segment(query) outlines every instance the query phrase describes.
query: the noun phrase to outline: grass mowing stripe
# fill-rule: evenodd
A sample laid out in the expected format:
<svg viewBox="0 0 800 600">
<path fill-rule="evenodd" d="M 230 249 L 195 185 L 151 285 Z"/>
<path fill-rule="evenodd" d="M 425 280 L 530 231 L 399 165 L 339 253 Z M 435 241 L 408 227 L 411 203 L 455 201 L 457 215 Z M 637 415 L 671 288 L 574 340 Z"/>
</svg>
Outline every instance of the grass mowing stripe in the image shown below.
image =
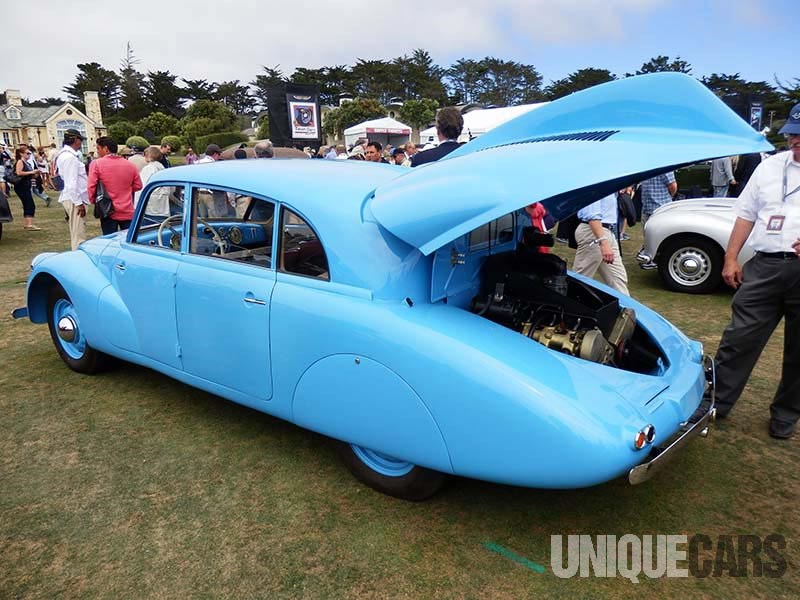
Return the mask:
<svg viewBox="0 0 800 600">
<path fill-rule="evenodd" d="M 545 573 L 545 567 L 517 554 L 506 548 L 494 542 L 484 542 L 483 546 L 489 550 L 514 561 L 537 573 Z"/>
</svg>

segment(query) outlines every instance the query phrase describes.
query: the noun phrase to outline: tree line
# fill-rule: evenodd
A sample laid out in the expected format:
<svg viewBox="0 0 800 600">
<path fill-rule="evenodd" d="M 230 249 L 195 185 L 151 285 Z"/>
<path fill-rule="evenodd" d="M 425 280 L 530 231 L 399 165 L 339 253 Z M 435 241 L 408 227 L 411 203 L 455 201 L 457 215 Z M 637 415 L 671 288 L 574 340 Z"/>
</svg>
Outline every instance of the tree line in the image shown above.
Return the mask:
<svg viewBox="0 0 800 600">
<path fill-rule="evenodd" d="M 476 103 L 492 106 L 505 106 L 553 100 L 577 91 L 622 77 L 672 70 L 692 75 L 692 65 L 679 57 L 657 56 L 646 61 L 636 72 L 617 75 L 606 69 L 583 68 L 545 85 L 541 75 L 534 65 L 488 56 L 481 59 L 460 58 L 448 67 L 437 65 L 426 50 L 418 49 L 390 60 L 358 59 L 354 65 L 338 65 L 316 68 L 298 67 L 288 76 L 278 66 L 264 67 L 249 83 L 236 80 L 216 82 L 203 79 L 187 79 L 168 71 L 140 71 L 138 61 L 129 43 L 126 53 L 116 71 L 95 62 L 79 63 L 74 81 L 62 89 L 69 101 L 83 109 L 83 92 L 97 90 L 106 123 L 115 138 L 130 134 L 149 134 L 148 139 L 170 134 L 183 136 L 189 143 L 196 137 L 249 125 L 249 119 L 236 119 L 244 115 L 253 117 L 265 112 L 271 86 L 281 83 L 314 84 L 320 86 L 320 103 L 336 106 L 341 95 L 345 94 L 356 100 L 328 113 L 325 124 L 326 133 L 338 135 L 347 127 L 367 119 L 386 115 L 385 105 L 396 98 L 404 102 L 398 116 L 413 127 L 423 127 L 432 121 L 438 106 Z M 775 119 L 783 119 L 791 105 L 800 102 L 800 77 L 787 82 L 747 81 L 738 74 L 713 73 L 698 79 L 740 114 L 752 99 L 764 103 L 765 116 L 774 111 Z M 61 98 L 49 97 L 27 104 L 61 104 Z M 264 119 L 261 133 L 269 132 Z M 199 110 L 190 108 L 200 102 Z"/>
</svg>

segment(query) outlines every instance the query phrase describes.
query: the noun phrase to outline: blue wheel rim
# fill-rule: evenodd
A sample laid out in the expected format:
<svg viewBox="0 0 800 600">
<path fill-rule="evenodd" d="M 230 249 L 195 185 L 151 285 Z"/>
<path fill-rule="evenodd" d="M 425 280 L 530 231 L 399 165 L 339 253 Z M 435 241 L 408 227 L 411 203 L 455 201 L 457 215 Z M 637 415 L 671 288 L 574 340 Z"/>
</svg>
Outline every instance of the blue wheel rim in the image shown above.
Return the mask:
<svg viewBox="0 0 800 600">
<path fill-rule="evenodd" d="M 413 469 L 415 465 L 406 461 L 400 460 L 385 454 L 370 449 L 355 445 L 350 445 L 354 453 L 367 467 L 384 476 L 391 477 L 401 477 L 407 474 Z"/>
<path fill-rule="evenodd" d="M 56 334 L 56 338 L 61 347 L 69 357 L 78 360 L 82 358 L 86 350 L 86 341 L 83 335 L 75 308 L 69 300 L 62 298 L 57 300 L 53 308 L 53 324 L 57 333 L 58 328 L 58 323 L 62 318 L 67 317 L 71 319 L 75 325 L 75 337 L 72 342 L 68 342 Z"/>
</svg>

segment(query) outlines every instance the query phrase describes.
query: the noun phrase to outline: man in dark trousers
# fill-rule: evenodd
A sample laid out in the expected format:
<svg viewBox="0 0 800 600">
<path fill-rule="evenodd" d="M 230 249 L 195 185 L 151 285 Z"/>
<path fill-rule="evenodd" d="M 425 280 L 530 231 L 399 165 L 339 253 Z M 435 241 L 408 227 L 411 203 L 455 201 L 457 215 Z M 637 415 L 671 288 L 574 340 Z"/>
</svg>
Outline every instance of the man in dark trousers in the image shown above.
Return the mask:
<svg viewBox="0 0 800 600">
<path fill-rule="evenodd" d="M 800 104 L 796 104 L 780 133 L 786 134 L 789 149 L 766 159 L 758 165 L 735 205 L 736 220 L 727 247 L 722 275 L 727 284 L 738 289 L 733 299 L 731 322 L 724 331 L 716 357 L 716 396 L 718 417 L 725 417 L 737 401 L 765 345 L 781 318 L 785 318 L 785 337 L 782 376 L 770 408 L 769 434 L 776 439 L 786 439 L 792 436 L 800 416 L 800 215 Z M 755 256 L 742 268 L 738 261 L 738 254 L 749 237 Z"/>
<path fill-rule="evenodd" d="M 437 147 L 417 153 L 411 158 L 411 167 L 416 167 L 428 163 L 436 161 L 458 148 L 460 144 L 456 141 L 462 132 L 464 121 L 459 109 L 448 107 L 440 109 L 436 116 L 436 128 L 438 137 L 440 142 Z"/>
</svg>

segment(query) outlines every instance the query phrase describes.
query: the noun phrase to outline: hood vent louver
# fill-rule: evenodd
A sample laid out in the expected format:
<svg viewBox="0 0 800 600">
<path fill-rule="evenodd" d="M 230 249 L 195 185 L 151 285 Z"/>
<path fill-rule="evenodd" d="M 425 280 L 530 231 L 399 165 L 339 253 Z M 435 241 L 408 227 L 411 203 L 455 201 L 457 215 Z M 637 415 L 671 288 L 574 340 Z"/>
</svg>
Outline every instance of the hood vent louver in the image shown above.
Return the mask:
<svg viewBox="0 0 800 600">
<path fill-rule="evenodd" d="M 604 142 L 620 130 L 608 130 L 606 131 L 600 131 L 578 132 L 531 138 L 489 147 L 479 150 L 479 152 L 493 148 L 533 143 L 546 142 L 581 141 L 598 142 Z"/>
</svg>

